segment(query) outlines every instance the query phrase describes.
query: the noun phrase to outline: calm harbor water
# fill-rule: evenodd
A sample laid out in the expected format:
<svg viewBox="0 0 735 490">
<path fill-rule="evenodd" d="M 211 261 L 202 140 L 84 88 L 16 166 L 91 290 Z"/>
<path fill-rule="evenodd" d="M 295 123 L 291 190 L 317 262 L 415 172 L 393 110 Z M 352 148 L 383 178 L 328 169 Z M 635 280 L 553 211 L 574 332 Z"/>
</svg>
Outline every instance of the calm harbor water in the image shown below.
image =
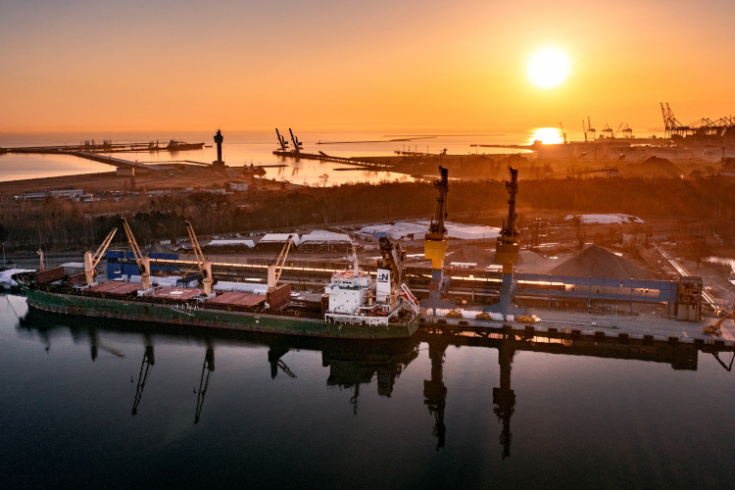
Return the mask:
<svg viewBox="0 0 735 490">
<path fill-rule="evenodd" d="M 279 168 L 266 168 L 266 178 L 288 181 L 298 184 L 324 185 L 323 175 L 327 175 L 327 186 L 349 182 L 377 182 L 384 180 L 406 179 L 406 175 L 387 172 L 375 172 L 352 168 L 346 171 L 334 169 L 350 167 L 342 164 L 309 160 L 298 162 L 273 156 L 272 152 L 278 147 L 275 131 L 224 131 L 223 158 L 230 166 L 255 165 L 287 165 Z M 298 133 L 297 137 L 304 143 L 304 151 L 311 153 L 321 152 L 338 157 L 393 155 L 395 150 L 438 153 L 446 147 L 451 154 L 482 153 L 519 153 L 510 149 L 472 147 L 471 144 L 526 144 L 531 137 L 527 134 L 504 135 L 500 134 L 488 134 L 428 137 L 407 141 L 389 141 L 403 136 L 374 133 Z M 203 142 L 213 146 L 213 132 L 173 132 L 157 134 L 143 133 L 4 133 L 0 134 L 0 147 L 47 146 L 53 145 L 78 144 L 86 140 L 122 142 L 140 142 L 159 141 L 164 147 L 171 138 L 191 142 Z M 0 181 L 112 171 L 115 167 L 66 155 L 0 154 Z M 188 160 L 210 163 L 216 159 L 216 147 L 201 150 L 178 152 L 156 152 L 114 153 L 117 158 L 154 164 Z M 321 142 L 372 141 L 386 141 L 382 142 L 316 144 Z"/>
<path fill-rule="evenodd" d="M 0 487 L 9 488 L 597 488 L 729 488 L 734 477 L 735 389 L 733 378 L 710 353 L 678 359 L 665 349 L 636 352 L 503 340 L 467 345 L 420 333 L 408 341 L 366 344 L 158 327 L 146 324 L 77 319 L 29 312 L 23 297 L 0 297 L 0 422 Z M 730 355 L 719 356 L 727 365 Z"/>
</svg>

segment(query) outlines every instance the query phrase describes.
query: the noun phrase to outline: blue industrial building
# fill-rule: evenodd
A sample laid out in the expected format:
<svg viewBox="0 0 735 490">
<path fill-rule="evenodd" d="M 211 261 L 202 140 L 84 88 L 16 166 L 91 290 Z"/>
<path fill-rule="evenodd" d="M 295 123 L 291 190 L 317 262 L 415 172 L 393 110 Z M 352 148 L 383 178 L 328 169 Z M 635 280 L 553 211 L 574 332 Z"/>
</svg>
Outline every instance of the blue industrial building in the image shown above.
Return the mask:
<svg viewBox="0 0 735 490">
<path fill-rule="evenodd" d="M 134 254 L 130 251 L 107 251 L 106 255 L 107 265 L 107 275 L 109 279 L 117 279 L 124 275 L 130 276 L 135 275 L 139 275 L 140 271 L 136 263 Z M 179 272 L 179 267 L 175 266 L 168 266 L 151 263 L 151 272 L 153 275 L 157 271 L 165 271 L 170 274 Z M 149 253 L 150 259 L 157 259 L 178 260 L 178 254 L 162 253 Z"/>
</svg>

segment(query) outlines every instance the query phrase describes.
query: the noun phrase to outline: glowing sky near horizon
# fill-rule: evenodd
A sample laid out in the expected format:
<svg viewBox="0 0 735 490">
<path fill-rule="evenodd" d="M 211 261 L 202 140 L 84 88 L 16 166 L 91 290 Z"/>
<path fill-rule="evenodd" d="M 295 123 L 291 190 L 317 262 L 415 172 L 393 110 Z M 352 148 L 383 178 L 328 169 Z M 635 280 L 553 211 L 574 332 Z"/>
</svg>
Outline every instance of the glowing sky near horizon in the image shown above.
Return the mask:
<svg viewBox="0 0 735 490">
<path fill-rule="evenodd" d="M 721 61 L 735 58 L 735 31 L 728 26 L 735 15 L 735 3 L 721 0 L 704 0 L 699 2 L 619 0 L 613 7 L 579 0 L 498 2 L 414 0 L 361 2 L 346 0 L 197 1 L 3 0 L 0 4 L 0 131 L 114 129 L 264 129 L 280 126 L 314 130 L 509 131 L 562 124 L 581 131 L 581 120 L 589 114 L 598 127 L 626 122 L 640 132 L 661 130 L 660 102 L 670 102 L 678 118 L 685 123 L 704 117 L 716 118 L 735 112 L 735 102 L 730 89 L 735 66 Z M 572 68 L 564 82 L 549 88 L 537 87 L 527 76 L 528 63 L 534 54 L 549 47 L 568 55 Z"/>
</svg>

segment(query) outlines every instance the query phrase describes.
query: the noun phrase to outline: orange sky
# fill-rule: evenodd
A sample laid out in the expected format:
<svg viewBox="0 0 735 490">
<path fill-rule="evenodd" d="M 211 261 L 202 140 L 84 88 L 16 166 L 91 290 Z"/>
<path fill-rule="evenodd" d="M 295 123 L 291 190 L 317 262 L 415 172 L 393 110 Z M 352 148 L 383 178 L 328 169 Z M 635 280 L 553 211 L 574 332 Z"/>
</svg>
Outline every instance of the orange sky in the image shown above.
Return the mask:
<svg viewBox="0 0 735 490">
<path fill-rule="evenodd" d="M 733 2 L 710 0 L 697 2 L 623 0 L 608 4 L 585 1 L 372 1 L 328 0 L 212 1 L 30 1 L 4 0 L 0 4 L 0 130 L 137 130 L 226 128 L 231 129 L 269 129 L 279 125 L 311 130 L 513 131 L 562 123 L 570 131 L 581 131 L 581 120 L 589 114 L 598 128 L 626 122 L 640 134 L 663 130 L 658 102 L 670 102 L 678 119 L 685 123 L 704 117 L 718 118 L 735 112 L 735 98 L 730 94 L 735 72 L 735 33 L 728 24 L 735 13 Z M 541 89 L 529 83 L 525 66 L 535 50 L 556 46 L 572 59 L 571 77 L 557 88 Z"/>
</svg>

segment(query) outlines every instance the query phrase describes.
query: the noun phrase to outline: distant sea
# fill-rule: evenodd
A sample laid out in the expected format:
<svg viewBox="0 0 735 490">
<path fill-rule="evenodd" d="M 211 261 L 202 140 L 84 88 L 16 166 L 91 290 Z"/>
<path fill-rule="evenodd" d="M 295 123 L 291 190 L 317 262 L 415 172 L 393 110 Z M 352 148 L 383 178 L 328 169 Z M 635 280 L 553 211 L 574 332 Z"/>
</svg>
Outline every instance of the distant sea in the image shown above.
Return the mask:
<svg viewBox="0 0 735 490">
<path fill-rule="evenodd" d="M 459 135 L 402 132 L 398 134 L 348 132 L 333 133 L 327 132 L 295 133 L 303 144 L 303 151 L 311 153 L 323 152 L 338 157 L 393 155 L 396 150 L 438 153 L 446 148 L 449 154 L 482 153 L 518 153 L 516 149 L 482 148 L 471 145 L 484 144 L 529 144 L 536 130 L 525 133 L 506 134 L 496 133 L 466 133 Z M 223 156 L 226 163 L 232 166 L 285 164 L 287 167 L 267 168 L 267 178 L 292 182 L 296 184 L 321 185 L 326 181 L 327 185 L 336 185 L 349 182 L 377 182 L 387 180 L 407 179 L 403 174 L 357 170 L 338 171 L 334 169 L 347 167 L 342 164 L 313 161 L 296 162 L 280 158 L 271 153 L 278 148 L 275 131 L 224 131 Z M 189 142 L 205 142 L 207 146 L 212 145 L 214 132 L 192 132 L 163 131 L 159 132 L 96 132 L 0 133 L 0 148 L 36 146 L 71 145 L 93 140 L 97 143 L 108 139 L 115 143 L 147 142 L 158 141 L 163 147 L 172 139 Z M 107 172 L 114 170 L 111 166 L 66 155 L 0 154 L 0 181 Z M 116 153 L 117 158 L 154 164 L 188 160 L 208 163 L 216 160 L 216 149 L 212 146 L 197 151 L 142 153 Z M 409 141 L 389 141 L 410 137 L 416 138 Z M 290 140 L 287 127 L 281 132 Z M 340 142 L 336 144 L 317 144 L 319 143 Z M 294 145 L 289 141 L 290 148 Z"/>
</svg>

